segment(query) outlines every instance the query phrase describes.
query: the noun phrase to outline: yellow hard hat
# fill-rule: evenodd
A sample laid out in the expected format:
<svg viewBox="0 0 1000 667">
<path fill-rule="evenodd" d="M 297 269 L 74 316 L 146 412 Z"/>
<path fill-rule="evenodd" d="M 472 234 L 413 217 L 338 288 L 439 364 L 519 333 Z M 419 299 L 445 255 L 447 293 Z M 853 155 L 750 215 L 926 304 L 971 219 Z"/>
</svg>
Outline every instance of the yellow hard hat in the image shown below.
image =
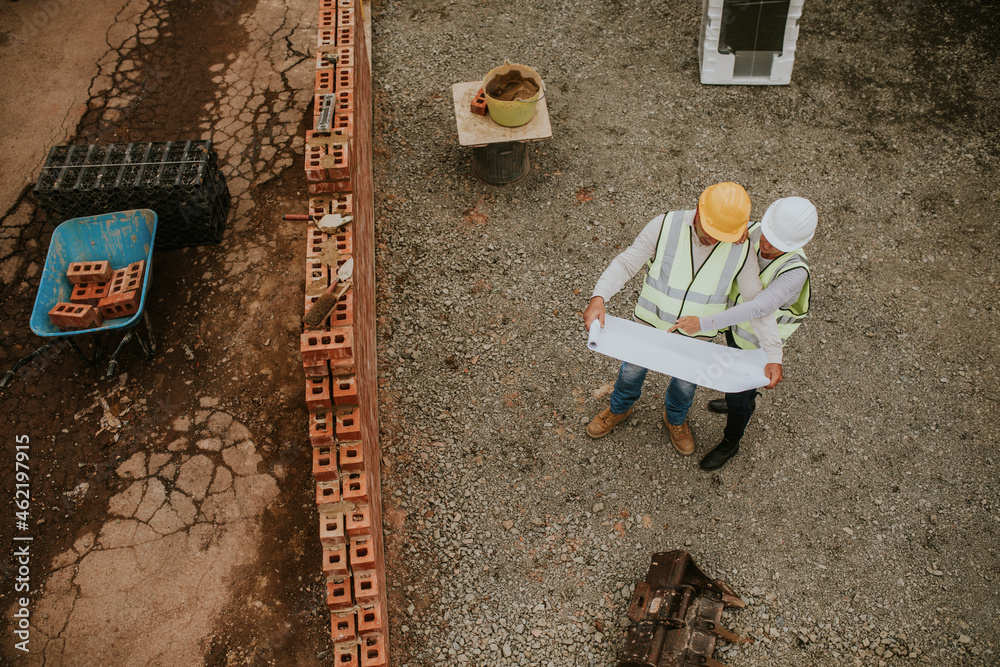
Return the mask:
<svg viewBox="0 0 1000 667">
<path fill-rule="evenodd" d="M 706 232 L 717 240 L 731 243 L 740 240 L 747 227 L 751 208 L 751 201 L 745 189 L 736 183 L 724 182 L 710 186 L 704 190 L 699 199 L 699 218 Z"/>
</svg>

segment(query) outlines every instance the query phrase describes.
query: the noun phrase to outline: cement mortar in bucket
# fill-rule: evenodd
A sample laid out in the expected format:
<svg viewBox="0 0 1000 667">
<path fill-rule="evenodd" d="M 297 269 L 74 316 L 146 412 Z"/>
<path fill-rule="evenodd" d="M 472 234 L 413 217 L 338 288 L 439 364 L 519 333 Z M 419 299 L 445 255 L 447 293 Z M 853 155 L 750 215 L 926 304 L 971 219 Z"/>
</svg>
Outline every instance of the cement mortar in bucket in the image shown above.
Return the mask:
<svg viewBox="0 0 1000 667">
<path fill-rule="evenodd" d="M 535 70 L 523 65 L 506 62 L 501 66 L 490 70 L 483 79 L 483 87 L 490 116 L 498 124 L 508 127 L 516 127 L 528 123 L 534 115 L 537 103 L 544 93 L 544 88 L 541 78 Z M 502 95 L 501 91 L 508 86 L 517 91 L 514 99 L 498 99 L 492 95 Z M 524 92 L 525 84 L 529 89 L 533 85 L 537 92 L 526 99 L 518 99 Z M 523 84 L 518 87 L 518 81 Z"/>
</svg>

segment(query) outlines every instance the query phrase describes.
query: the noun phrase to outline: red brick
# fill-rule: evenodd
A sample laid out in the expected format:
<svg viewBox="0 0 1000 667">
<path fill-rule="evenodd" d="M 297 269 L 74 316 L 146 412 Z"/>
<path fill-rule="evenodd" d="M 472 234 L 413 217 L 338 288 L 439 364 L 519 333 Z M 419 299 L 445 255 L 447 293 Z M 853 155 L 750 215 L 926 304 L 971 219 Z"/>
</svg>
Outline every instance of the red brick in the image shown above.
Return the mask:
<svg viewBox="0 0 1000 667">
<path fill-rule="evenodd" d="M 325 154 L 320 158 L 321 164 L 325 165 L 327 180 L 334 181 L 341 181 L 350 179 L 350 174 L 349 151 L 347 143 L 330 143 L 327 147 Z M 337 131 L 336 123 L 334 124 L 333 131 Z"/>
<path fill-rule="evenodd" d="M 100 300 L 98 304 L 98 308 L 105 319 L 111 319 L 130 316 L 138 312 L 140 299 L 140 294 L 139 290 L 132 290 L 134 291 L 112 294 Z"/>
<path fill-rule="evenodd" d="M 361 423 L 360 410 L 356 408 L 350 410 L 339 411 L 336 418 L 336 437 L 339 442 L 357 441 L 361 439 Z"/>
<path fill-rule="evenodd" d="M 353 236 L 353 225 L 349 224 L 336 230 L 332 235 L 335 240 L 338 251 L 342 254 L 347 255 L 353 255 L 354 251 Z"/>
<path fill-rule="evenodd" d="M 374 570 L 376 563 L 372 540 L 368 538 L 357 537 L 350 540 L 349 563 L 351 570 L 356 573 L 370 571 Z"/>
<path fill-rule="evenodd" d="M 332 132 L 348 137 L 354 137 L 353 113 L 349 112 L 338 112 L 334 114 L 332 125 Z"/>
<path fill-rule="evenodd" d="M 331 9 L 335 9 L 338 5 L 338 0 L 320 0 L 319 4 L 320 10 Z"/>
<path fill-rule="evenodd" d="M 354 596 L 357 603 L 370 602 L 377 600 L 379 593 L 378 589 L 379 585 L 379 580 L 376 569 L 371 571 L 354 573 L 352 578 L 353 582 Z"/>
<path fill-rule="evenodd" d="M 332 447 L 334 443 L 334 424 L 332 411 L 321 411 L 309 415 L 309 435 L 310 441 L 313 447 Z"/>
<path fill-rule="evenodd" d="M 349 576 L 347 549 L 346 544 L 342 544 L 332 547 L 325 547 L 323 550 L 323 572 L 327 579 L 332 579 L 341 578 Z"/>
<path fill-rule="evenodd" d="M 353 330 L 348 327 L 332 327 L 329 333 L 332 339 L 329 350 L 330 360 L 343 359 L 353 357 Z M 339 430 L 339 419 L 338 421 L 338 432 Z"/>
<path fill-rule="evenodd" d="M 354 67 L 354 49 L 350 46 L 338 46 L 336 51 L 337 59 L 337 67 Z M 349 87 L 353 89 L 353 86 Z"/>
<path fill-rule="evenodd" d="M 332 611 L 339 610 L 347 610 L 353 607 L 351 579 L 347 578 L 339 581 L 327 581 L 327 603 L 328 609 Z"/>
<path fill-rule="evenodd" d="M 384 633 L 373 633 L 363 638 L 360 647 L 361 663 L 361 667 L 383 667 L 387 666 Z"/>
<path fill-rule="evenodd" d="M 335 336 L 332 332 L 315 331 L 301 334 L 300 343 L 300 348 L 304 362 L 317 363 L 321 361 L 334 358 L 332 354 Z M 344 358 L 345 355 L 341 354 L 336 359 Z"/>
<path fill-rule="evenodd" d="M 484 90 L 481 87 L 470 105 L 470 111 L 474 114 L 483 116 L 487 115 L 488 111 L 486 99 Z"/>
<path fill-rule="evenodd" d="M 335 42 L 334 46 L 338 47 L 349 46 L 355 46 L 355 37 L 354 32 L 355 28 L 352 26 L 344 26 L 337 28 L 334 40 Z"/>
<path fill-rule="evenodd" d="M 355 376 L 336 378 L 332 383 L 332 398 L 336 406 L 346 405 L 357 405 L 358 401 L 358 394 Z"/>
<path fill-rule="evenodd" d="M 319 28 L 326 30 L 336 28 L 336 22 L 337 18 L 335 9 L 321 7 L 319 14 Z"/>
<path fill-rule="evenodd" d="M 317 50 L 320 53 L 334 51 L 338 44 L 340 33 L 340 29 L 322 29 L 318 31 Z"/>
<path fill-rule="evenodd" d="M 337 0 L 337 6 L 340 7 L 354 7 L 354 0 Z"/>
<path fill-rule="evenodd" d="M 339 480 L 328 480 L 326 481 L 320 481 L 316 482 L 316 502 L 319 512 L 322 514 L 326 508 L 324 507 L 341 502 L 340 485 Z"/>
<path fill-rule="evenodd" d="M 320 514 L 320 541 L 323 546 L 333 548 L 346 543 L 342 514 Z"/>
<path fill-rule="evenodd" d="M 363 636 L 371 633 L 383 631 L 383 619 L 380 603 L 376 603 L 368 605 L 364 605 L 357 611 L 357 633 Z"/>
<path fill-rule="evenodd" d="M 336 180 L 316 183 L 307 183 L 308 193 L 312 195 L 333 194 L 347 192 L 351 192 L 353 189 L 352 180 Z"/>
<path fill-rule="evenodd" d="M 317 71 L 324 70 L 328 71 L 333 70 L 336 66 L 335 51 L 317 53 L 315 63 L 315 68 Z M 316 118 L 321 111 L 323 99 L 323 95 L 315 95 L 313 114 Z"/>
<path fill-rule="evenodd" d="M 310 225 L 307 229 L 306 242 L 306 258 L 317 258 L 321 255 L 322 246 L 328 235 L 316 227 Z"/>
<path fill-rule="evenodd" d="M 353 214 L 353 195 L 350 193 L 340 193 L 333 195 L 317 196 L 309 198 L 309 211 L 310 221 L 314 223 L 320 220 L 324 215 L 332 213 L 344 215 Z"/>
<path fill-rule="evenodd" d="M 334 113 L 354 113 L 354 95 L 353 90 L 340 90 L 335 93 Z"/>
<path fill-rule="evenodd" d="M 86 304 L 59 302 L 48 313 L 50 319 L 56 326 L 75 329 L 98 327 L 103 324 L 103 313 L 91 305 Z"/>
<path fill-rule="evenodd" d="M 79 283 L 74 285 L 69 302 L 88 304 L 96 307 L 100 300 L 108 296 L 109 283 Z"/>
<path fill-rule="evenodd" d="M 310 182 L 322 182 L 327 180 L 326 170 L 321 165 L 321 159 L 323 156 L 323 150 L 321 147 L 305 145 L 305 170 L 306 180 Z"/>
<path fill-rule="evenodd" d="M 349 289 L 345 296 L 339 300 L 330 316 L 330 324 L 333 326 L 353 326 L 354 321 L 353 316 L 353 296 L 352 289 Z"/>
<path fill-rule="evenodd" d="M 304 374 L 306 377 L 315 378 L 319 377 L 320 378 L 329 376 L 330 374 L 329 362 L 325 358 L 318 361 L 303 362 Z"/>
<path fill-rule="evenodd" d="M 360 667 L 358 646 L 356 644 L 347 643 L 334 647 L 334 663 L 335 667 Z"/>
<path fill-rule="evenodd" d="M 329 268 L 318 258 L 314 257 L 306 257 L 306 273 L 305 282 L 306 286 L 314 284 L 318 284 L 323 287 L 329 286 L 330 278 Z"/>
<path fill-rule="evenodd" d="M 349 538 L 370 536 L 371 532 L 370 511 L 368 505 L 361 505 L 350 511 L 345 514 L 345 531 Z"/>
<path fill-rule="evenodd" d="M 341 444 L 339 448 L 339 460 L 340 470 L 345 471 L 355 471 L 364 470 L 364 463 L 363 448 L 360 442 L 355 443 Z"/>
<path fill-rule="evenodd" d="M 66 275 L 67 279 L 71 284 L 104 283 L 110 280 L 113 272 L 108 261 L 96 261 L 92 262 L 74 262 L 69 264 Z"/>
<path fill-rule="evenodd" d="M 337 453 L 334 447 L 324 447 L 313 447 L 312 452 L 312 470 L 314 478 L 317 482 L 324 481 L 338 481 Z"/>
<path fill-rule="evenodd" d="M 368 501 L 366 471 L 346 471 L 341 479 L 342 485 L 342 499 L 358 504 L 366 504 Z"/>
<path fill-rule="evenodd" d="M 329 378 L 306 378 L 305 382 L 306 386 L 306 405 L 308 410 L 312 412 L 324 408 L 328 408 L 332 407 L 330 382 Z"/>
<path fill-rule="evenodd" d="M 356 640 L 356 635 L 355 614 L 352 612 L 343 614 L 333 613 L 331 616 L 331 638 L 334 643 L 345 642 L 349 641 L 352 642 Z"/>
<path fill-rule="evenodd" d="M 332 72 L 328 69 L 317 70 L 315 77 L 315 94 L 319 95 L 330 94 L 334 93 L 339 76 L 335 79 L 335 75 L 340 69 L 338 65 Z"/>
<path fill-rule="evenodd" d="M 355 26 L 355 11 L 353 7 L 339 7 L 337 11 L 337 27 Z"/>
<path fill-rule="evenodd" d="M 114 271 L 111 278 L 108 291 L 109 296 L 115 294 L 128 292 L 140 289 L 142 283 L 145 265 L 145 261 L 141 260 L 125 267 Z"/>
</svg>

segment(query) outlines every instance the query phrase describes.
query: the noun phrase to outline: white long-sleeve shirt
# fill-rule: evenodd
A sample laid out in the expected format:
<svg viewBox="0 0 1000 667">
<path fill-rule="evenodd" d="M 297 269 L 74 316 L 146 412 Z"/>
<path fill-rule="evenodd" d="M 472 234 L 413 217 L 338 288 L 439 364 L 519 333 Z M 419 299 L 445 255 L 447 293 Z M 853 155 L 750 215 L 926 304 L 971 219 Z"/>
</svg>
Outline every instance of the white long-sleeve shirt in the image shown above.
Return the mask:
<svg viewBox="0 0 1000 667">
<path fill-rule="evenodd" d="M 600 296 L 607 302 L 654 256 L 664 216 L 660 215 L 649 222 L 631 245 L 613 259 L 596 284 L 592 296 Z M 771 314 L 749 320 L 758 336 L 769 363 L 782 363 L 782 344 L 772 309 Z M 751 300 L 762 290 L 758 267 L 752 258 L 748 258 L 737 277 L 737 284 L 746 301 Z M 683 222 L 690 228 L 693 263 L 693 268 L 696 272 L 708 257 L 713 245 L 702 245 L 693 227 L 695 210 L 685 211 Z"/>
<path fill-rule="evenodd" d="M 779 308 L 788 308 L 797 301 L 809 273 L 805 268 L 798 267 L 786 271 L 778 276 L 752 300 L 746 300 L 742 303 L 715 315 L 699 318 L 699 326 L 704 330 L 721 329 L 773 313 Z M 760 272 L 764 271 L 772 261 L 758 256 Z"/>
</svg>

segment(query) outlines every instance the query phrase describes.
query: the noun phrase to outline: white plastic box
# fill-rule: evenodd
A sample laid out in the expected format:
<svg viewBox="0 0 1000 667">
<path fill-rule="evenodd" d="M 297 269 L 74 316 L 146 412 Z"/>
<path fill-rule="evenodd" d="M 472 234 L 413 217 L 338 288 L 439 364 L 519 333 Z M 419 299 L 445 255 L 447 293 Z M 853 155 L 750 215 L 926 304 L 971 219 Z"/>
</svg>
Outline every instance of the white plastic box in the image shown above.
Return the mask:
<svg viewBox="0 0 1000 667">
<path fill-rule="evenodd" d="M 699 55 L 701 84 L 752 85 L 786 85 L 790 83 L 803 0 L 704 0 L 701 32 L 699 40 Z"/>
</svg>

